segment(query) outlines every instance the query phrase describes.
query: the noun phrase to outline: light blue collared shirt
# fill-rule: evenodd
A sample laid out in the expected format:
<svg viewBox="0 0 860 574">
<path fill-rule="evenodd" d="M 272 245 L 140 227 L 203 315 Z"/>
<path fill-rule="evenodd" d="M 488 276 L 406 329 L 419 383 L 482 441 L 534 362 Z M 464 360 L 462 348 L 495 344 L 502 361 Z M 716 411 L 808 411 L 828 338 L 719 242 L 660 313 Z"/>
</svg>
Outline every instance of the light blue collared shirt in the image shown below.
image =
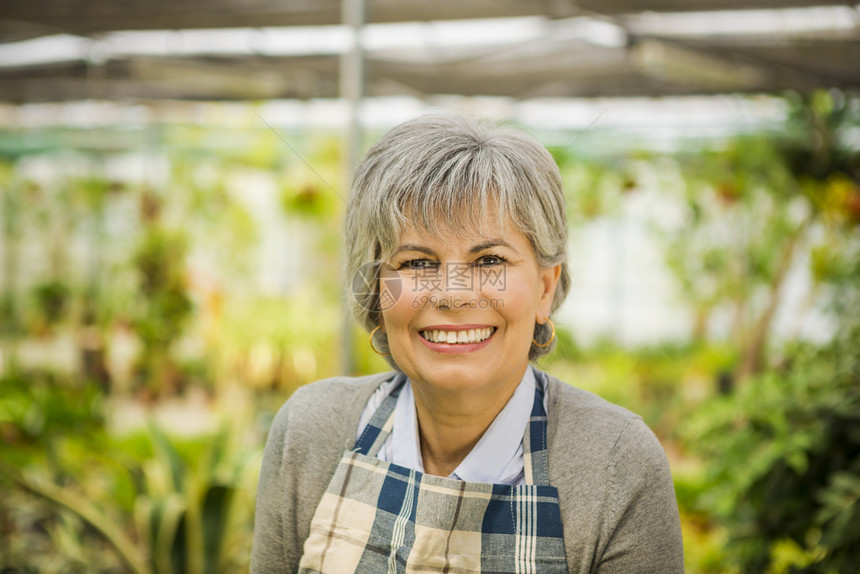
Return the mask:
<svg viewBox="0 0 860 574">
<path fill-rule="evenodd" d="M 510 399 L 466 457 L 449 477 L 465 481 L 515 485 L 524 483 L 524 468 L 522 438 L 532 410 L 534 399 L 535 375 L 530 364 Z M 377 455 L 378 459 L 423 472 L 423 461 L 420 448 L 417 415 L 411 382 L 408 378 L 397 400 L 394 415 L 393 428 Z M 393 381 L 382 384 L 374 393 L 363 410 L 357 431 L 357 437 L 368 423 L 373 414 L 393 389 Z"/>
</svg>

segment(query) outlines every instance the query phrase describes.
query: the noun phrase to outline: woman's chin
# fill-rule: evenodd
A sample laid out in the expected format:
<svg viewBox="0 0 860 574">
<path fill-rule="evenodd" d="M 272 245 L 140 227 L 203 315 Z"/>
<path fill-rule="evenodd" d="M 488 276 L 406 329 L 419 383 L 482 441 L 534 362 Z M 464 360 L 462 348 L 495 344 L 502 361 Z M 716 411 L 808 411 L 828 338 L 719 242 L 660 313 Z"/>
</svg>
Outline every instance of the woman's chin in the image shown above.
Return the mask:
<svg viewBox="0 0 860 574">
<path fill-rule="evenodd" d="M 412 373 L 407 373 L 410 379 L 442 389 L 453 391 L 473 390 L 507 381 L 509 375 L 516 375 L 515 369 L 511 366 L 499 362 L 497 356 L 493 354 L 488 358 L 471 358 L 467 355 L 450 355 L 440 360 L 419 361 L 413 366 Z"/>
</svg>

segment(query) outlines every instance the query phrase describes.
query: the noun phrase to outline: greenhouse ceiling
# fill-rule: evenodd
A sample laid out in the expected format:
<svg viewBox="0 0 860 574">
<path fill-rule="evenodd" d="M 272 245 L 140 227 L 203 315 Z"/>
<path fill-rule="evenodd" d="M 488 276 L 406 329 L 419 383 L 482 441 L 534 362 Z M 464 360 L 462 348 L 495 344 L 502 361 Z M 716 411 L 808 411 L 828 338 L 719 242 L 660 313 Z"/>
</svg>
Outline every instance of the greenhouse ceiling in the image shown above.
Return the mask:
<svg viewBox="0 0 860 574">
<path fill-rule="evenodd" d="M 521 99 L 541 97 L 652 96 L 736 93 L 773 93 L 788 89 L 807 91 L 819 88 L 856 89 L 860 84 L 860 7 L 852 4 L 804 1 L 624 0 L 468 2 L 456 1 L 368 0 L 367 24 L 359 35 L 365 56 L 365 93 L 370 96 L 451 94 L 505 96 Z M 340 25 L 340 2 L 313 0 L 217 0 L 153 1 L 5 0 L 0 22 L 0 101 L 12 103 L 98 99 L 155 99 L 244 100 L 337 97 L 341 57 L 353 43 L 353 29 Z"/>
</svg>

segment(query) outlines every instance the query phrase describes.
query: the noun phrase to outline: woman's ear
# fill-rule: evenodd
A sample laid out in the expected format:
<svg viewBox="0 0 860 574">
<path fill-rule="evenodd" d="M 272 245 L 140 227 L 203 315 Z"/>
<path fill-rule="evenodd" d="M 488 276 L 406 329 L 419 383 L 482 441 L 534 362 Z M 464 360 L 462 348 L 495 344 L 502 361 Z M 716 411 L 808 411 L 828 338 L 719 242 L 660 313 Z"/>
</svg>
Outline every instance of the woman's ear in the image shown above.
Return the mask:
<svg viewBox="0 0 860 574">
<path fill-rule="evenodd" d="M 540 269 L 539 281 L 541 286 L 536 319 L 537 323 L 544 323 L 550 316 L 557 285 L 561 274 L 561 265 L 560 263 L 553 266 Z"/>
</svg>

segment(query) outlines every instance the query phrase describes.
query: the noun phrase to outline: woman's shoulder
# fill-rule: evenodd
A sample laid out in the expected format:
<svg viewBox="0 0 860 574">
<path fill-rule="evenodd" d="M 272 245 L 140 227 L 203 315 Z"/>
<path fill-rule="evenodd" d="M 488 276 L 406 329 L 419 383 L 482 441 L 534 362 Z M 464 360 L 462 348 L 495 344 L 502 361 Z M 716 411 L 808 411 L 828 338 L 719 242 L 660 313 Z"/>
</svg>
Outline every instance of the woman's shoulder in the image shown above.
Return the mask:
<svg viewBox="0 0 860 574">
<path fill-rule="evenodd" d="M 637 452 L 639 457 L 656 458 L 659 465 L 666 459 L 659 441 L 640 416 L 595 394 L 575 387 L 547 373 L 548 410 L 550 435 L 550 443 L 564 451 L 576 451 L 579 455 L 603 459 L 613 454 Z"/>
<path fill-rule="evenodd" d="M 359 377 L 338 376 L 320 380 L 298 388 L 282 406 L 275 419 L 273 427 L 289 426 L 292 430 L 297 426 L 301 427 L 314 426 L 320 423 L 330 426 L 333 420 L 341 421 L 353 418 L 357 421 L 366 402 L 379 385 L 393 377 L 395 372 L 385 372 Z"/>
<path fill-rule="evenodd" d="M 395 375 L 394 371 L 368 375 L 359 377 L 337 376 L 316 381 L 298 388 L 291 396 L 285 405 L 304 408 L 312 408 L 316 403 L 328 404 L 332 401 L 343 400 L 356 400 L 364 395 L 365 401 L 380 384 L 390 379 Z"/>
<path fill-rule="evenodd" d="M 601 421 L 608 424 L 625 424 L 630 421 L 641 420 L 640 416 L 593 393 L 576 387 L 563 381 L 548 373 L 544 373 L 547 379 L 548 405 L 567 414 L 574 413 L 581 417 L 592 417 L 597 421 Z"/>
</svg>

